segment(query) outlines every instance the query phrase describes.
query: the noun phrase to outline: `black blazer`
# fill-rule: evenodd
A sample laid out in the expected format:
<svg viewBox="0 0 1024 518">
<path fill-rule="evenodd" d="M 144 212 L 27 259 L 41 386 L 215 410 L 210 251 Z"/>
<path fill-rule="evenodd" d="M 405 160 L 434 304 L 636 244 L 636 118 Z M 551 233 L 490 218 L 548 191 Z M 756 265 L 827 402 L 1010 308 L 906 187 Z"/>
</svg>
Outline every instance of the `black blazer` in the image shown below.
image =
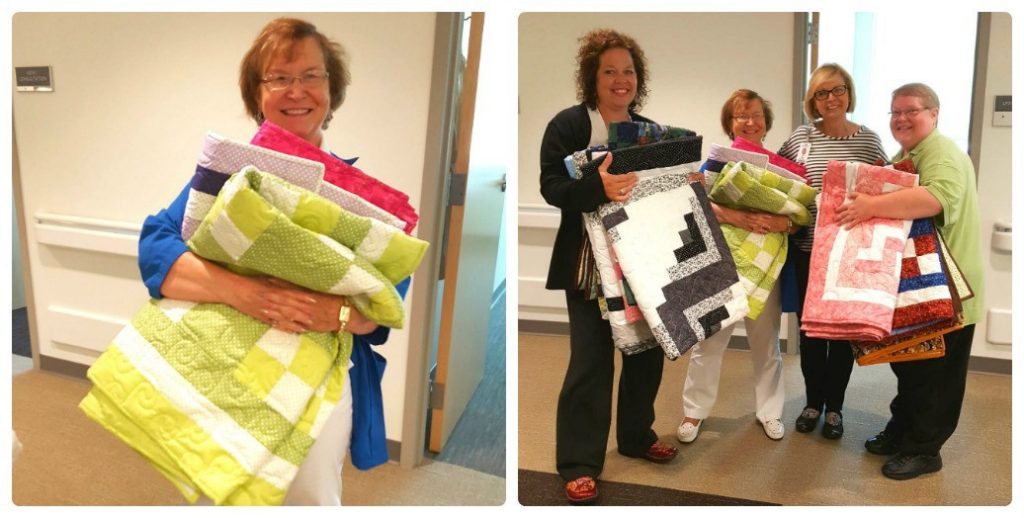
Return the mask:
<svg viewBox="0 0 1024 518">
<path fill-rule="evenodd" d="M 541 173 L 540 178 L 541 193 L 547 203 L 561 209 L 561 220 L 553 248 L 546 285 L 547 289 L 576 290 L 575 279 L 577 257 L 585 236 L 581 213 L 595 211 L 599 205 L 609 202 L 598 174 L 579 180 L 570 178 L 564 162 L 565 157 L 588 146 L 591 136 L 591 126 L 587 106 L 580 104 L 561 111 L 549 122 L 544 134 L 540 150 Z M 631 120 L 651 123 L 652 121 L 631 112 Z"/>
</svg>

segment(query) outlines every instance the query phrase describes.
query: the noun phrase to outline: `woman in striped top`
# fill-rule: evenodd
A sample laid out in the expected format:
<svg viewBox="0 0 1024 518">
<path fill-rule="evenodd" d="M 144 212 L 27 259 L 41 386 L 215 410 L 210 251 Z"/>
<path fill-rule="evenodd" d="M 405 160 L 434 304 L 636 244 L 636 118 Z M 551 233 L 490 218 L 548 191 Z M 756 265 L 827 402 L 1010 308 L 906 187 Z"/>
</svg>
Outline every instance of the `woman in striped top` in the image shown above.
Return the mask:
<svg viewBox="0 0 1024 518">
<path fill-rule="evenodd" d="M 852 76 L 838 64 L 828 63 L 819 67 L 812 73 L 804 102 L 804 109 L 812 123 L 798 127 L 782 146 L 778 154 L 804 165 L 810 185 L 820 191 L 824 174 L 830 160 L 870 163 L 886 158 L 879 136 L 866 127 L 850 121 L 847 117 L 855 108 L 855 92 Z M 808 433 L 815 428 L 821 413 L 825 412 L 825 422 L 822 429 L 823 437 L 836 440 L 843 435 L 842 409 L 845 393 L 853 367 L 853 355 L 848 341 L 822 339 L 809 337 L 801 330 L 800 335 L 801 368 L 805 383 L 806 404 L 795 425 L 797 432 Z M 797 316 L 801 317 L 807 283 L 817 210 L 816 206 L 811 208 L 812 224 L 793 235 L 794 246 L 789 247 L 796 266 L 799 297 Z"/>
</svg>

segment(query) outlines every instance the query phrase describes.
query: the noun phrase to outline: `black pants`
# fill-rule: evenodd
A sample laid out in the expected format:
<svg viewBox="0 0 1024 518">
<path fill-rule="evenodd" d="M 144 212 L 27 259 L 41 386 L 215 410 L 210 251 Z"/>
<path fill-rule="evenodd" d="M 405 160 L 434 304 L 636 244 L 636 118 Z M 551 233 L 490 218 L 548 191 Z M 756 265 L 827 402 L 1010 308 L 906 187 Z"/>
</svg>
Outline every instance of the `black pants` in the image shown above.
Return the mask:
<svg viewBox="0 0 1024 518">
<path fill-rule="evenodd" d="M 602 319 L 597 301 L 587 301 L 575 292 L 566 292 L 569 319 L 571 357 L 558 401 L 556 428 L 556 461 L 559 474 L 567 481 L 584 476 L 596 477 L 602 472 L 611 422 L 611 407 L 613 387 L 615 350 L 609 323 Z M 662 376 L 664 354 L 659 347 L 634 355 L 623 355 L 623 363 L 618 392 L 616 431 L 619 452 L 628 456 L 642 456 L 658 438 L 652 427 L 655 418 L 654 403 Z"/>
<path fill-rule="evenodd" d="M 943 445 L 955 431 L 961 411 L 965 391 L 967 372 L 975 327 L 973 324 L 944 335 L 946 350 L 944 357 L 908 362 L 892 363 L 891 367 L 898 380 L 897 394 L 890 404 L 892 416 L 885 430 L 899 438 L 900 452 L 908 454 L 937 454 Z"/>
<path fill-rule="evenodd" d="M 825 339 L 810 337 L 800 330 L 800 364 L 805 384 L 806 398 L 805 406 L 820 410 L 841 412 L 853 367 L 854 359 L 849 341 Z M 803 307 L 808 284 L 810 253 L 802 250 L 795 246 L 790 246 L 789 251 L 794 257 L 799 296 L 797 316 L 799 322 L 802 317 Z"/>
</svg>

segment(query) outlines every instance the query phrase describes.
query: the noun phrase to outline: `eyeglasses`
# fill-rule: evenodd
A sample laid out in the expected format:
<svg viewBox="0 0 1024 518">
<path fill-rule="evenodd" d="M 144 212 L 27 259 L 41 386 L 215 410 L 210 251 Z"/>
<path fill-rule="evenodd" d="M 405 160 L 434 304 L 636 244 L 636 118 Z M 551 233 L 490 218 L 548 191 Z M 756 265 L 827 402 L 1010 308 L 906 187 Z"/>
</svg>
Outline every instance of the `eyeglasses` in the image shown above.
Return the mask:
<svg viewBox="0 0 1024 518">
<path fill-rule="evenodd" d="M 924 111 L 932 109 L 929 107 L 924 107 L 922 108 L 916 108 L 905 110 L 894 110 L 889 112 L 892 119 L 898 119 L 901 115 L 905 115 L 909 118 L 913 118 L 918 114 Z"/>
<path fill-rule="evenodd" d="M 265 85 L 270 92 L 274 92 L 286 89 L 292 85 L 294 81 L 298 80 L 301 86 L 306 89 L 317 88 L 322 87 L 330 75 L 326 72 L 308 72 L 300 76 L 296 77 L 285 75 L 273 75 L 265 78 L 260 82 Z"/>
<path fill-rule="evenodd" d="M 746 123 L 752 121 L 762 121 L 765 119 L 765 115 L 762 113 L 756 113 L 748 115 L 733 115 L 732 119 L 741 123 Z"/>
<path fill-rule="evenodd" d="M 848 92 L 848 85 L 840 85 L 828 90 L 819 90 L 814 92 L 813 95 L 816 100 L 826 100 L 830 93 L 836 97 L 840 97 L 844 95 Z"/>
</svg>

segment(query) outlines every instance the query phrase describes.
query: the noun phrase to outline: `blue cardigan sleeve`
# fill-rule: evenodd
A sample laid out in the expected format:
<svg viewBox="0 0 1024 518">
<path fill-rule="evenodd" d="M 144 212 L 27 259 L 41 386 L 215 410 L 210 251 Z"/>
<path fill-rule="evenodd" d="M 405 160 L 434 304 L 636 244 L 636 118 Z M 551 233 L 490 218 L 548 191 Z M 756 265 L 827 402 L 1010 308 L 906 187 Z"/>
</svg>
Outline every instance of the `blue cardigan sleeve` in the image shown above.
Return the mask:
<svg viewBox="0 0 1024 518">
<path fill-rule="evenodd" d="M 151 297 L 162 298 L 160 290 L 166 276 L 174 262 L 189 249 L 181 237 L 181 229 L 190 186 L 186 185 L 180 194 L 167 208 L 160 210 L 157 214 L 148 216 L 144 222 L 140 236 L 138 252 L 138 263 L 141 275 Z"/>
</svg>

